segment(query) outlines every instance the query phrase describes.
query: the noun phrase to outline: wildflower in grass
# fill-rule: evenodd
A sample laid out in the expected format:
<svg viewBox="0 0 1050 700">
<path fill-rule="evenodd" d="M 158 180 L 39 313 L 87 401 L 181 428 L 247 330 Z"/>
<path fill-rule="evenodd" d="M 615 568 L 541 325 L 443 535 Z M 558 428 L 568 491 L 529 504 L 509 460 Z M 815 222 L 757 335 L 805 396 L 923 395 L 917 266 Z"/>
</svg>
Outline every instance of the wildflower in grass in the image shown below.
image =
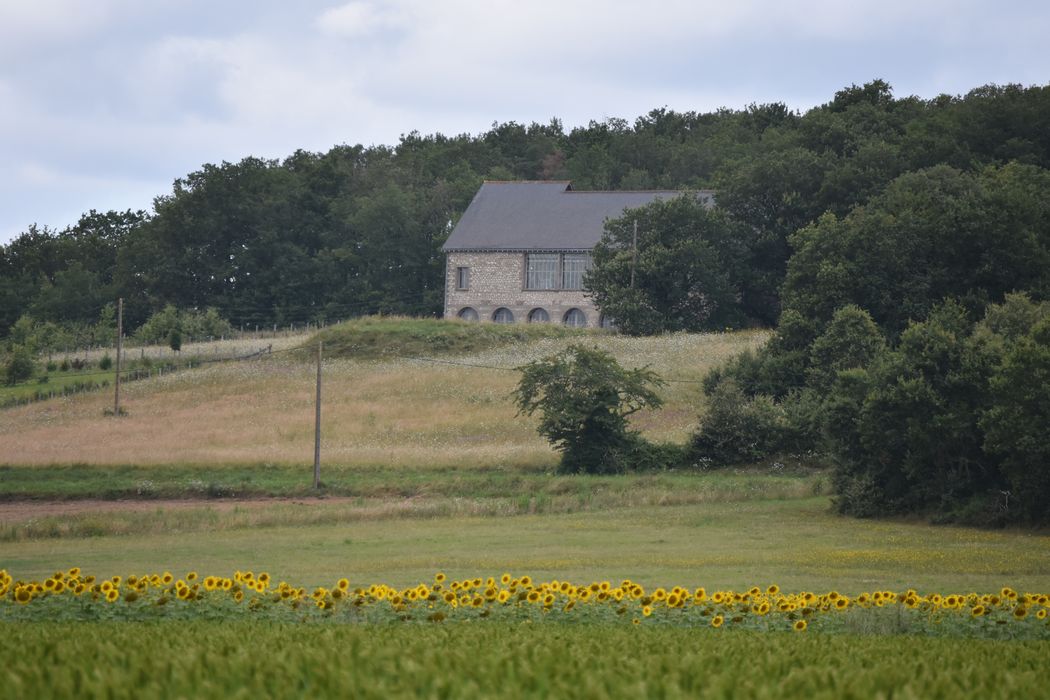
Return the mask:
<svg viewBox="0 0 1050 700">
<path fill-rule="evenodd" d="M 17 603 L 24 604 L 28 604 L 32 599 L 32 594 L 26 587 L 21 587 L 16 590 L 15 595 L 15 599 Z"/>
<path fill-rule="evenodd" d="M 189 583 L 197 580 L 198 576 L 197 572 L 193 571 L 187 572 L 186 579 Z"/>
<path fill-rule="evenodd" d="M 1044 620 L 1047 616 L 1048 612 L 1045 608 L 1038 610 L 1035 614 L 1036 619 L 1040 620 Z"/>
<path fill-rule="evenodd" d="M 724 616 L 720 614 L 711 619 L 711 626 L 716 628 L 720 628 L 724 622 Z"/>
<path fill-rule="evenodd" d="M 651 616 L 653 611 L 651 606 L 650 605 L 646 605 L 642 607 L 642 612 L 645 617 L 647 617 Z"/>
<path fill-rule="evenodd" d="M 971 609 L 970 613 L 971 617 L 976 618 L 980 617 L 984 615 L 986 610 L 983 605 L 978 604 Z"/>
<path fill-rule="evenodd" d="M 110 588 L 105 595 L 106 600 L 111 603 L 115 602 L 119 597 L 119 591 L 115 588 Z"/>
<path fill-rule="evenodd" d="M 767 594 L 775 596 L 781 591 L 778 585 L 772 583 L 767 589 Z"/>
<path fill-rule="evenodd" d="M 806 630 L 808 625 L 806 620 L 802 619 L 798 619 L 793 623 L 792 628 L 795 632 L 802 632 Z"/>
<path fill-rule="evenodd" d="M 1022 605 L 1017 605 L 1014 609 L 1012 613 L 1013 617 L 1018 620 L 1024 619 L 1027 615 L 1028 611 L 1026 607 Z"/>
<path fill-rule="evenodd" d="M 441 572 L 436 573 L 434 578 L 436 583 L 441 584 L 445 582 L 447 578 L 445 574 Z"/>
</svg>

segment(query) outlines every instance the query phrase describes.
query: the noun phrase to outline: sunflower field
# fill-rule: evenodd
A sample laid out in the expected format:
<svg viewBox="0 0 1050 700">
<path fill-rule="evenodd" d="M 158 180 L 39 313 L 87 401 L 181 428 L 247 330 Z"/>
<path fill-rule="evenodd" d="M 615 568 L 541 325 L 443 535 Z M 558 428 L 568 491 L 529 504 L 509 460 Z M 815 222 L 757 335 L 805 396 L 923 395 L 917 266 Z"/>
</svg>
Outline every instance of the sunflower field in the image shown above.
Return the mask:
<svg viewBox="0 0 1050 700">
<path fill-rule="evenodd" d="M 1050 639 L 1050 593 L 1018 592 L 1007 586 L 996 592 L 936 593 L 876 590 L 850 595 L 838 592 L 784 591 L 776 584 L 739 591 L 679 586 L 647 588 L 630 580 L 578 583 L 557 580 L 535 581 L 529 575 L 503 575 L 452 580 L 439 571 L 431 581 L 400 589 L 379 583 L 354 587 L 348 578 L 341 578 L 328 587 L 305 588 L 283 581 L 274 581 L 267 572 L 235 571 L 231 576 L 201 575 L 192 571 L 178 578 L 169 571 L 97 578 L 74 567 L 38 581 L 15 581 L 6 570 L 0 570 L 0 620 L 180 619 L 252 616 L 284 621 L 332 621 L 377 624 L 399 622 L 434 623 L 489 620 L 511 622 L 573 622 L 752 630 L 756 631 L 901 633 L 1001 638 Z"/>
</svg>

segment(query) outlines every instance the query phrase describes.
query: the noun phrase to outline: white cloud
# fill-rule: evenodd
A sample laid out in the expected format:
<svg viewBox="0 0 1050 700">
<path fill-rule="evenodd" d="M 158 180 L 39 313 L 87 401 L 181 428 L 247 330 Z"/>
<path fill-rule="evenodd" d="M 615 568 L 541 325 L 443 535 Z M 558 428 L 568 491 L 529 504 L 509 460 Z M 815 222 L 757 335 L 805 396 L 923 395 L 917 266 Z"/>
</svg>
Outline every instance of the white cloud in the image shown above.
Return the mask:
<svg viewBox="0 0 1050 700">
<path fill-rule="evenodd" d="M 407 22 L 408 15 L 394 3 L 381 4 L 364 0 L 355 0 L 344 5 L 324 11 L 316 20 L 316 25 L 323 33 L 339 37 L 360 37 L 400 27 Z"/>
<path fill-rule="evenodd" d="M 48 215 L 72 208 L 148 206 L 138 182 L 166 191 L 170 182 L 205 163 L 251 156 L 281 157 L 299 148 L 322 151 L 339 142 L 392 143 L 408 131 L 455 133 L 484 131 L 493 121 L 563 119 L 567 127 L 610 116 L 633 118 L 656 107 L 701 110 L 780 100 L 800 109 L 830 98 L 836 88 L 877 77 L 887 78 L 901 94 L 963 91 L 989 81 L 1045 81 L 1050 62 L 1043 46 L 1049 12 L 1039 3 L 1004 4 L 993 12 L 971 0 L 861 0 L 850 3 L 833 0 L 653 0 L 645 4 L 615 0 L 465 0 L 245 1 L 167 0 L 145 3 L 128 0 L 0 0 L 0 242 L 12 226 L 3 218 L 19 211 L 16 226 L 24 226 L 26 206 L 41 207 L 31 219 L 53 224 Z"/>
</svg>

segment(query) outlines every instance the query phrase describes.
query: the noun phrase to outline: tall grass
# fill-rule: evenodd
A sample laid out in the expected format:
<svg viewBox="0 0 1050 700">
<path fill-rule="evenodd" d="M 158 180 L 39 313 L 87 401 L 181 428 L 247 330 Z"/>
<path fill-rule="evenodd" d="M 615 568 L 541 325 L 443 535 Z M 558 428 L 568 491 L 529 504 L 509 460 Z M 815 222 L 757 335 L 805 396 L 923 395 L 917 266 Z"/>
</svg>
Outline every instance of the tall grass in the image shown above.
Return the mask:
<svg viewBox="0 0 1050 700">
<path fill-rule="evenodd" d="M 199 370 L 128 385 L 122 403 L 130 415 L 117 421 L 102 415 L 111 398 L 102 394 L 75 397 L 4 411 L 0 423 L 0 464 L 20 465 L 91 464 L 199 464 L 211 467 L 252 464 L 310 464 L 313 455 L 314 367 L 287 354 L 267 359 Z M 334 359 L 324 364 L 322 463 L 351 467 L 389 466 L 482 469 L 540 470 L 552 468 L 558 458 L 536 433 L 534 420 L 518 417 L 509 397 L 518 377 L 513 368 L 581 340 L 575 336 L 511 344 L 446 359 L 460 364 L 436 363 L 407 358 L 372 360 Z M 648 366 L 672 381 L 664 390 L 665 408 L 635 416 L 635 425 L 654 440 L 683 441 L 693 428 L 704 401 L 697 382 L 709 368 L 766 340 L 765 332 L 631 338 L 602 334 L 585 335 L 585 342 L 609 350 L 625 366 Z"/>
</svg>

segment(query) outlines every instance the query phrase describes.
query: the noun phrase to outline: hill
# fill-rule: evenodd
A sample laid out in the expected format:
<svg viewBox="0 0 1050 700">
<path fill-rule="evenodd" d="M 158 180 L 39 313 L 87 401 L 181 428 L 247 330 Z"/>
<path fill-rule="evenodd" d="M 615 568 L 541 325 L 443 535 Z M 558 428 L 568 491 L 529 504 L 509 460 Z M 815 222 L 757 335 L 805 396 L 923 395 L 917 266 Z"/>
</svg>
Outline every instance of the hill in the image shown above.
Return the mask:
<svg viewBox="0 0 1050 700">
<path fill-rule="evenodd" d="M 352 356 L 326 359 L 323 374 L 323 462 L 350 468 L 386 467 L 476 469 L 549 469 L 557 458 L 535 431 L 533 421 L 518 417 L 509 397 L 519 375 L 513 369 L 582 338 L 554 326 L 500 326 L 394 319 L 381 321 L 365 320 L 325 330 L 319 335 L 336 354 Z M 218 365 L 128 384 L 122 403 L 130 414 L 119 421 L 102 415 L 113 399 L 107 394 L 82 395 L 6 410 L 0 429 L 0 463 L 11 465 L 198 465 L 216 469 L 238 465 L 307 465 L 312 461 L 315 373 L 309 350 L 302 349 L 235 364 Z M 625 366 L 649 366 L 671 382 L 663 391 L 665 406 L 660 412 L 635 415 L 635 425 L 654 440 L 685 441 L 704 405 L 698 382 L 709 369 L 766 340 L 765 331 L 632 338 L 596 333 L 582 335 L 586 342 L 609 351 Z"/>
</svg>

